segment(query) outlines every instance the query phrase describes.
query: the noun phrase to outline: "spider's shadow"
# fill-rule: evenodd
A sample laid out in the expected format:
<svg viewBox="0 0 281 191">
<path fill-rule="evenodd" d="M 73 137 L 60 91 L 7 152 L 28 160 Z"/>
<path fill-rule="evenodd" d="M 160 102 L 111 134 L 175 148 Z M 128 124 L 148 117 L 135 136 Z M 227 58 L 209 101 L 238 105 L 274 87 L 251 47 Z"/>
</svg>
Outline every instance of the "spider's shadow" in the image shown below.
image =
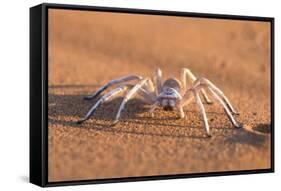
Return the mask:
<svg viewBox="0 0 281 191">
<path fill-rule="evenodd" d="M 48 94 L 48 113 L 51 118 L 56 116 L 60 116 L 73 117 L 73 116 L 81 118 L 91 109 L 100 97 L 90 100 L 85 100 L 83 99 L 85 95 L 69 95 L 65 94 L 61 95 L 55 94 Z M 91 118 L 94 118 L 100 120 L 114 120 L 116 114 L 121 103 L 123 99 L 122 97 L 118 97 L 110 101 L 103 103 L 96 111 Z M 122 118 L 127 119 L 131 119 L 136 117 L 139 113 L 143 113 L 149 111 L 149 106 L 145 105 L 145 103 L 141 99 L 135 98 L 128 101 L 125 109 L 122 114 Z"/>
</svg>

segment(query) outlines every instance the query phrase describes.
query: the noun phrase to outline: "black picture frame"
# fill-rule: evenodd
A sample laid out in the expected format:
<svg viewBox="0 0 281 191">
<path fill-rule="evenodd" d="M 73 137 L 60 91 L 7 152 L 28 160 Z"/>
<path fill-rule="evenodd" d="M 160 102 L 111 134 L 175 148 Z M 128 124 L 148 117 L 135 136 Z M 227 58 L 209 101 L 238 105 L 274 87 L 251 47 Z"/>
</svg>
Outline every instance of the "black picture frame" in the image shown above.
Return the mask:
<svg viewBox="0 0 281 191">
<path fill-rule="evenodd" d="M 213 176 L 238 175 L 244 174 L 265 173 L 274 172 L 274 18 L 268 17 L 247 16 L 235 15 L 212 14 L 169 11 L 133 9 L 121 8 L 74 5 L 56 4 L 45 4 L 45 3 L 30 8 L 30 182 L 43 187 L 73 185 L 120 182 L 153 180 L 166 179 L 187 178 Z M 151 15 L 174 16 L 186 17 L 207 18 L 258 21 L 269 22 L 271 27 L 271 92 L 271 168 L 267 169 L 219 172 L 212 172 L 188 174 L 167 175 L 159 176 L 130 177 L 109 179 L 87 180 L 72 181 L 52 182 L 48 182 L 48 141 L 48 89 L 48 9 L 52 8 L 58 9 L 79 10 L 110 12 L 121 13 L 144 14 Z"/>
</svg>

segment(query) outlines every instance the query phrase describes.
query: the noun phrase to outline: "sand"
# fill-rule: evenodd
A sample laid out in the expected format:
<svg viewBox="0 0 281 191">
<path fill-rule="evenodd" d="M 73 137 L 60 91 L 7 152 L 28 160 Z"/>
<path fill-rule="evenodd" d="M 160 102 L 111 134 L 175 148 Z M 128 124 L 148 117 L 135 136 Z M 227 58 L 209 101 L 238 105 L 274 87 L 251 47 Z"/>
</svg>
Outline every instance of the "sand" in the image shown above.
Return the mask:
<svg viewBox="0 0 281 191">
<path fill-rule="evenodd" d="M 48 178 L 49 182 L 140 176 L 245 170 L 271 168 L 270 130 L 271 125 L 270 90 L 270 24 L 266 22 L 243 21 L 153 16 L 120 14 L 99 13 L 64 10 L 49 10 L 49 93 L 48 102 Z M 207 138 L 197 105 L 193 103 L 184 110 L 188 119 L 178 119 L 178 111 L 164 111 L 160 108 L 155 111 L 155 117 L 148 115 L 149 106 L 136 97 L 128 102 L 119 123 L 115 126 L 111 126 L 122 97 L 117 98 L 101 106 L 91 119 L 81 125 L 74 123 L 90 109 L 97 100 L 83 100 L 84 96 L 93 92 L 110 80 L 124 75 L 133 74 L 152 77 L 156 67 L 160 67 L 163 71 L 164 78 L 171 76 L 179 77 L 180 69 L 186 66 L 198 76 L 207 78 L 221 89 L 240 113 L 236 118 L 245 127 L 237 130 L 232 126 L 220 105 L 216 103 L 211 105 L 204 104 L 209 120 L 212 137 Z"/>
</svg>

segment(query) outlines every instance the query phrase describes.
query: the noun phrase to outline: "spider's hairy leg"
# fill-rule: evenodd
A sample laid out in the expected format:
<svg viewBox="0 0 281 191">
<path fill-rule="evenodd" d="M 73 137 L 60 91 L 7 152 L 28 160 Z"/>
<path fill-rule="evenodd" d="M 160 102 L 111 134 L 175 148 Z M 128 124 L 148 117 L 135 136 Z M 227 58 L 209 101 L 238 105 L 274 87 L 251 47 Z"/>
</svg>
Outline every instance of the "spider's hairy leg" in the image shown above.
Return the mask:
<svg viewBox="0 0 281 191">
<path fill-rule="evenodd" d="M 179 111 L 180 113 L 180 117 L 181 119 L 185 118 L 185 114 L 183 108 L 183 106 L 179 105 L 181 106 L 178 106 Z"/>
<path fill-rule="evenodd" d="M 237 123 L 231 113 L 231 112 L 225 103 L 219 96 L 212 88 L 208 87 L 208 90 L 213 94 L 215 98 L 223 107 L 228 117 L 231 122 L 236 128 L 240 128 L 241 126 L 241 125 Z"/>
<path fill-rule="evenodd" d="M 186 90 L 186 91 L 182 97 L 183 97 L 181 101 L 180 99 L 180 104 L 183 108 L 184 107 L 191 103 L 191 102 L 194 98 L 193 94 L 191 89 L 190 89 Z"/>
<path fill-rule="evenodd" d="M 120 86 L 122 87 L 117 87 L 119 88 L 114 89 L 106 94 L 100 98 L 88 112 L 81 120 L 77 121 L 77 124 L 80 124 L 89 119 L 94 113 L 98 107 L 99 106 L 106 101 L 107 101 L 112 98 L 116 96 L 120 93 L 128 89 L 128 87 L 126 86 Z"/>
<path fill-rule="evenodd" d="M 154 93 L 156 92 L 151 92 L 145 89 L 141 88 L 140 88 L 138 92 L 138 93 L 141 97 L 143 101 L 147 104 L 151 104 L 150 105 L 154 103 L 156 98 L 156 95 Z"/>
<path fill-rule="evenodd" d="M 203 104 L 200 98 L 198 93 L 194 90 L 193 93 L 197 104 L 198 104 L 202 117 L 206 131 L 208 136 L 210 137 L 211 135 L 209 130 L 209 126 L 207 117 L 205 109 Z"/>
<path fill-rule="evenodd" d="M 157 97 L 157 93 L 154 85 L 152 80 L 149 78 L 148 77 L 147 83 L 144 84 L 140 89 L 138 93 L 143 97 L 145 102 L 150 105 L 154 103 Z"/>
<path fill-rule="evenodd" d="M 154 79 L 156 86 L 156 95 L 159 95 L 161 91 L 162 87 L 161 80 L 162 76 L 162 72 L 160 68 L 157 68 L 154 75 Z"/>
<path fill-rule="evenodd" d="M 182 68 L 181 73 L 181 82 L 182 80 L 183 91 L 186 91 L 187 89 L 187 83 L 189 80 L 191 84 L 197 79 L 195 75 L 187 68 Z M 206 92 L 204 91 L 206 90 L 201 90 L 202 96 L 203 94 L 204 100 L 207 102 L 205 103 L 211 104 L 212 102 L 208 97 Z"/>
<path fill-rule="evenodd" d="M 154 118 L 154 112 L 153 114 L 154 111 L 159 105 L 160 104 L 158 100 L 157 101 L 153 103 L 149 111 L 149 112 L 152 118 L 153 116 Z"/>
<path fill-rule="evenodd" d="M 142 77 L 134 75 L 131 75 L 127 76 L 115 79 L 110 81 L 106 84 L 100 88 L 95 92 L 88 96 L 84 97 L 84 99 L 88 100 L 93 99 L 97 97 L 104 91 L 111 86 L 134 80 L 141 80 L 142 78 Z"/>
<path fill-rule="evenodd" d="M 196 81 L 194 84 L 196 87 L 196 84 L 205 84 L 215 92 L 223 101 L 229 109 L 233 114 L 239 115 L 239 111 L 238 113 L 233 107 L 228 99 L 220 89 L 207 79 L 205 78 L 201 78 L 197 80 Z"/>
<path fill-rule="evenodd" d="M 190 89 L 186 90 L 186 91 L 182 97 L 182 98 L 178 104 L 178 108 L 180 113 L 180 118 L 186 118 L 186 116 L 184 112 L 184 107 L 191 103 L 191 102 L 194 98 L 194 96 L 191 89 Z"/>
<path fill-rule="evenodd" d="M 145 78 L 143 79 L 138 83 L 130 90 L 129 91 L 124 98 L 119 108 L 114 122 L 113 121 L 113 125 L 117 123 L 119 120 L 121 113 L 125 106 L 125 105 L 129 99 L 130 99 L 143 87 L 146 82 L 147 84 L 147 82 L 149 78 Z"/>
<path fill-rule="evenodd" d="M 149 78 L 147 82 L 148 83 L 145 83 L 144 87 L 143 85 L 143 89 L 144 89 L 149 92 L 155 93 L 155 87 L 151 79 Z M 155 95 L 156 97 L 156 94 Z"/>
</svg>

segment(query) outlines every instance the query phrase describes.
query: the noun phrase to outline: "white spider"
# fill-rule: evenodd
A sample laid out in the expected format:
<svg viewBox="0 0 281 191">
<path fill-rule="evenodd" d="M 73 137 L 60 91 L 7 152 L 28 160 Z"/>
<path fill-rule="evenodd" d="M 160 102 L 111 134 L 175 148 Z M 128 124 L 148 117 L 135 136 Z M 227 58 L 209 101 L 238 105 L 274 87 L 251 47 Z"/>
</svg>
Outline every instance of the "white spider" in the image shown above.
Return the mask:
<svg viewBox="0 0 281 191">
<path fill-rule="evenodd" d="M 179 110 L 181 118 L 185 118 L 183 107 L 187 106 L 194 98 L 200 109 L 205 128 L 208 136 L 211 136 L 204 106 L 199 95 L 201 92 L 207 104 L 213 103 L 207 96 L 206 91 L 217 101 L 222 105 L 229 119 L 235 127 L 239 128 L 241 126 L 234 120 L 233 114 L 239 114 L 234 109 L 227 98 L 219 88 L 218 88 L 206 78 L 196 78 L 189 69 L 183 68 L 181 72 L 181 81 L 175 78 L 168 78 L 162 84 L 161 80 L 162 74 L 161 69 L 157 69 L 153 81 L 148 77 L 144 78 L 139 76 L 133 75 L 127 76 L 112 80 L 103 86 L 90 96 L 85 97 L 85 99 L 92 99 L 98 96 L 109 87 L 115 85 L 119 85 L 119 86 L 102 96 L 88 112 L 85 117 L 76 123 L 80 124 L 90 118 L 90 117 L 102 103 L 109 100 L 123 92 L 127 92 L 120 106 L 113 124 L 116 124 L 119 120 L 121 113 L 124 108 L 127 101 L 138 93 L 144 102 L 151 105 L 150 113 L 153 117 L 153 112 L 157 106 L 163 107 L 164 110 L 173 110 L 175 107 Z M 124 83 L 130 81 L 137 81 L 137 83 L 131 84 Z M 191 86 L 187 86 L 187 81 L 191 82 Z"/>
</svg>

